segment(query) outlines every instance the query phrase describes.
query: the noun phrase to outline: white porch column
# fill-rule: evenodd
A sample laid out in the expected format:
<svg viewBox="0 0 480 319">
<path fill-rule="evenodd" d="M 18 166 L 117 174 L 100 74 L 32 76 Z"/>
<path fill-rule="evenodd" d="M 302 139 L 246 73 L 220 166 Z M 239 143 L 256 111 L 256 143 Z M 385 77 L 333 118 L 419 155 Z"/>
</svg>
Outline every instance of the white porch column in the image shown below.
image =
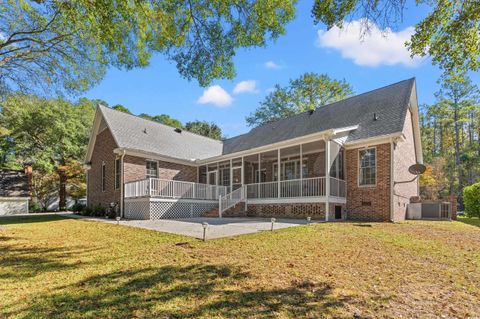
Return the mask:
<svg viewBox="0 0 480 319">
<path fill-rule="evenodd" d="M 281 196 L 281 190 L 280 178 L 281 166 L 280 168 L 281 163 L 280 150 L 279 148 L 277 151 L 277 175 L 278 197 L 279 199 Z"/>
<path fill-rule="evenodd" d="M 244 158 L 242 155 L 242 160 L 241 175 L 241 183 L 243 187 L 244 184 L 244 175 L 245 171 L 244 166 Z"/>
<path fill-rule="evenodd" d="M 257 164 L 258 172 L 258 176 L 257 193 L 257 198 L 260 198 L 260 191 L 261 175 L 261 165 L 260 160 L 261 162 L 261 156 L 259 152 L 258 157 L 258 166 Z"/>
<path fill-rule="evenodd" d="M 300 144 L 300 171 L 300 197 L 304 196 L 303 195 L 303 144 Z"/>
<path fill-rule="evenodd" d="M 232 164 L 233 162 L 231 158 L 230 161 L 230 179 L 229 177 L 230 181 L 230 192 L 234 191 L 233 190 L 233 171 Z"/>
<path fill-rule="evenodd" d="M 325 219 L 327 222 L 329 219 L 329 214 L 330 208 L 329 204 L 330 190 L 330 166 L 331 168 L 330 161 L 330 144 L 331 142 L 329 138 L 325 143 L 326 143 L 325 152 L 325 158 L 326 168 L 325 170 L 326 174 L 325 178 L 326 188 L 326 199 L 325 203 L 326 207 L 325 210 L 326 214 Z"/>
</svg>

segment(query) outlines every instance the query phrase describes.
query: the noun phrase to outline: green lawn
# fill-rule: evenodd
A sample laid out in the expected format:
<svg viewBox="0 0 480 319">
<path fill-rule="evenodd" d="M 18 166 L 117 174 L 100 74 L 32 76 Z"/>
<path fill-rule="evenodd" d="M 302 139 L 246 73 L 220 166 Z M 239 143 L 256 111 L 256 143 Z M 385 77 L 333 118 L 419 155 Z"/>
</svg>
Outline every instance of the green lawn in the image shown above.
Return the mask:
<svg viewBox="0 0 480 319">
<path fill-rule="evenodd" d="M 128 227 L 48 216 L 0 219 L 0 318 L 211 318 L 330 318 L 416 317 L 420 318 L 447 317 L 480 317 L 480 228 L 463 222 L 434 222 L 420 221 L 397 224 L 381 223 L 358 224 L 352 223 L 327 223 L 204 242 L 188 238 Z"/>
</svg>

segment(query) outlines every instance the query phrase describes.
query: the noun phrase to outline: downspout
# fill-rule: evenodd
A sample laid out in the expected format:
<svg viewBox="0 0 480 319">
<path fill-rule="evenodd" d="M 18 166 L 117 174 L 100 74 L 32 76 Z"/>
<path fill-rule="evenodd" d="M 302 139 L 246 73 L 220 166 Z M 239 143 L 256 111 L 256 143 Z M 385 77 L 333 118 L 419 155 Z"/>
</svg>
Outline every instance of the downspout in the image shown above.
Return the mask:
<svg viewBox="0 0 480 319">
<path fill-rule="evenodd" d="M 391 146 L 391 152 L 390 171 L 390 211 L 391 209 L 390 216 L 390 221 L 394 223 L 394 184 L 395 186 L 394 179 L 394 142 L 392 137 L 390 144 Z"/>
<path fill-rule="evenodd" d="M 120 167 L 121 169 L 121 173 L 120 175 L 121 179 L 120 184 L 121 182 L 120 193 L 120 217 L 124 217 L 124 173 L 124 157 L 126 152 L 124 148 L 122 151 L 122 153 L 120 159 L 120 163 L 121 163 Z"/>
</svg>

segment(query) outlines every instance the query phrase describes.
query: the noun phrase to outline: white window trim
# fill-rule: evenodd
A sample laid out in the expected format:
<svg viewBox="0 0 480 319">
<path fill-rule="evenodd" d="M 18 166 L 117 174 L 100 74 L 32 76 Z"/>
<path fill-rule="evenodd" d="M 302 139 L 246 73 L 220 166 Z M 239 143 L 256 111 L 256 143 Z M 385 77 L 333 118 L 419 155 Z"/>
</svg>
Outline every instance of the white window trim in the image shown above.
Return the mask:
<svg viewBox="0 0 480 319">
<path fill-rule="evenodd" d="M 377 181 L 378 177 L 377 172 L 377 157 L 378 155 L 376 146 L 372 146 L 368 147 L 365 147 L 357 150 L 357 186 L 361 188 L 377 187 Z M 368 150 L 370 149 L 374 149 L 375 153 L 375 183 L 373 184 L 369 184 L 361 185 L 360 182 L 360 152 L 363 151 Z"/>
<path fill-rule="evenodd" d="M 159 161 L 157 160 L 149 159 L 145 159 L 145 166 L 144 164 L 145 172 L 145 177 L 146 179 L 151 178 L 159 178 Z M 147 162 L 155 162 L 156 164 L 157 169 L 156 170 L 156 177 L 148 177 L 147 174 Z"/>
</svg>

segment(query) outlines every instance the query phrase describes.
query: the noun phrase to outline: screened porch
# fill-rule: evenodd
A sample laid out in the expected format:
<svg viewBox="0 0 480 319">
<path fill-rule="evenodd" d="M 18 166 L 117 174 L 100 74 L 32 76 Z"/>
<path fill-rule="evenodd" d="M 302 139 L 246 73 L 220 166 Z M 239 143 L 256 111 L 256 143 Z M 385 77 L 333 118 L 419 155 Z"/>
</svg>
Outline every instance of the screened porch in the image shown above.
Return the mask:
<svg viewBox="0 0 480 319">
<path fill-rule="evenodd" d="M 225 186 L 231 192 L 243 187 L 244 197 L 249 200 L 300 198 L 310 198 L 315 197 L 320 198 L 328 196 L 344 198 L 346 194 L 345 184 L 344 151 L 340 145 L 332 141 L 319 140 L 312 142 L 279 149 L 275 149 L 259 153 L 246 155 L 223 161 L 210 163 L 199 167 L 199 182 L 211 185 Z M 326 161 L 327 157 L 331 160 Z"/>
</svg>

